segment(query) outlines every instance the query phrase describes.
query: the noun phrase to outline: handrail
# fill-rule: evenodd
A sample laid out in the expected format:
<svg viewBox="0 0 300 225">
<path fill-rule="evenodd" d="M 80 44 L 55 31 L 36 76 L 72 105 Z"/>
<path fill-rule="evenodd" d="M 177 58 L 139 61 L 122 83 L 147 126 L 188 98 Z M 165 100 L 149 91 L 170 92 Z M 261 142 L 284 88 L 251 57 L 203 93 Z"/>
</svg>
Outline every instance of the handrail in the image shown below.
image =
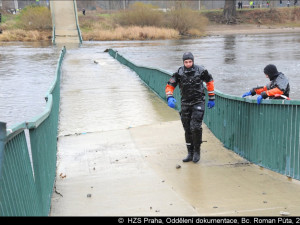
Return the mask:
<svg viewBox="0 0 300 225">
<path fill-rule="evenodd" d="M 53 5 L 52 1 L 50 1 L 50 7 L 52 18 L 52 42 L 55 46 L 55 34 L 56 36 L 55 32 L 56 34 L 55 29 L 55 16 L 54 12 Z"/>
<path fill-rule="evenodd" d="M 34 117 L 26 122 L 26 127 L 27 129 L 31 129 L 36 128 L 45 121 L 48 117 L 50 115 L 53 103 L 52 93 L 47 96 L 47 102 L 45 110 L 39 115 Z"/>
<path fill-rule="evenodd" d="M 75 14 L 76 26 L 79 38 L 80 44 L 82 44 L 82 37 L 79 25 L 77 11 L 77 7 L 76 0 L 73 0 Z"/>
<path fill-rule="evenodd" d="M 204 121 L 207 126 L 224 145 L 227 148 L 240 155 L 251 162 L 274 171 L 296 179 L 300 180 L 300 100 L 264 100 L 258 106 L 256 100 L 229 95 L 215 89 L 216 103 L 214 108 L 205 110 Z M 137 65 L 128 60 L 115 50 L 109 49 L 108 51 L 110 55 L 121 63 L 134 70 L 150 89 L 166 102 L 165 86 L 171 75 L 171 73 L 158 69 Z M 180 102 L 181 97 L 177 87 L 174 92 L 174 97 Z M 175 109 L 180 111 L 180 104 L 177 104 Z M 206 90 L 206 99 L 208 97 Z"/>
<path fill-rule="evenodd" d="M 66 53 L 66 47 L 64 46 L 63 45 L 60 56 L 57 63 L 56 71 L 56 75 L 57 75 L 54 80 L 52 84 L 49 89 L 48 94 L 47 92 L 46 96 L 51 93 L 53 92 L 53 90 L 55 87 L 60 77 L 59 75 L 60 73 L 61 68 L 61 64 L 63 60 L 64 56 Z"/>
<path fill-rule="evenodd" d="M 21 122 L 23 123 L 20 123 L 16 125 L 11 128 L 8 128 L 6 131 L 7 140 L 6 138 L 7 142 L 8 141 L 16 136 L 21 132 L 26 129 L 27 129 L 27 127 L 26 122 Z"/>
<path fill-rule="evenodd" d="M 55 29 L 55 25 L 53 25 L 52 36 L 52 41 L 53 45 L 57 44 L 55 42 L 55 34 L 56 36 Z"/>
<path fill-rule="evenodd" d="M 2 122 L 0 122 L 0 185 L 1 183 L 2 175 L 1 177 L 2 171 L 2 166 L 4 158 L 4 151 L 6 140 L 6 123 Z"/>
</svg>

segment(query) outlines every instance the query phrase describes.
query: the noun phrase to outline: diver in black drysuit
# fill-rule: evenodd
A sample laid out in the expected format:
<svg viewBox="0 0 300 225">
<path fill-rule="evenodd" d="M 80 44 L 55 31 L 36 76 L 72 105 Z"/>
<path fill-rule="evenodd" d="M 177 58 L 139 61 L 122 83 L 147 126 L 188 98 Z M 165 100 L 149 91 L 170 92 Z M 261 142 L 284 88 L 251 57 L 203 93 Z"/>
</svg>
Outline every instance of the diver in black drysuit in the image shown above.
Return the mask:
<svg viewBox="0 0 300 225">
<path fill-rule="evenodd" d="M 202 66 L 194 65 L 194 58 L 192 53 L 188 52 L 183 55 L 184 66 L 179 67 L 177 72 L 172 75 L 166 86 L 166 93 L 168 101 L 168 105 L 174 109 L 176 101 L 173 96 L 173 92 L 177 85 L 179 85 L 181 96 L 181 109 L 180 116 L 185 133 L 185 137 L 188 153 L 187 157 L 182 161 L 185 162 L 192 161 L 196 163 L 200 160 L 200 148 L 202 141 L 202 124 L 205 108 L 205 95 L 203 82 L 206 82 L 209 100 L 208 103 L 208 108 L 212 108 L 215 104 L 214 102 L 215 98 L 214 91 L 214 82 L 211 74 Z M 187 62 L 190 62 L 189 67 L 185 67 Z"/>
</svg>

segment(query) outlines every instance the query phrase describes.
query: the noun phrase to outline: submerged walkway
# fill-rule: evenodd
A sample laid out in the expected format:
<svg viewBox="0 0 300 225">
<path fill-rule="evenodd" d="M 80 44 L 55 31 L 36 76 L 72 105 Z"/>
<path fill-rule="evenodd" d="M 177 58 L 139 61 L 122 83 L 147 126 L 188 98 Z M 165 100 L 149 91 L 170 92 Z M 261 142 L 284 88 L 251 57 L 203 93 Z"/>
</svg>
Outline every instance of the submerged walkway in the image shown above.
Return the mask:
<svg viewBox="0 0 300 225">
<path fill-rule="evenodd" d="M 115 60 L 108 53 L 82 54 L 81 49 L 67 52 L 64 62 L 61 83 L 61 101 L 57 164 L 56 191 L 53 193 L 50 216 L 278 216 L 288 213 L 292 216 L 300 216 L 300 182 L 252 164 L 224 147 L 204 124 L 204 142 L 202 146 L 200 163 L 182 163 L 181 159 L 186 155 L 183 129 L 177 112 L 171 109 L 153 93 L 147 89 L 135 74 Z M 182 168 L 175 168 L 178 164 Z"/>
</svg>

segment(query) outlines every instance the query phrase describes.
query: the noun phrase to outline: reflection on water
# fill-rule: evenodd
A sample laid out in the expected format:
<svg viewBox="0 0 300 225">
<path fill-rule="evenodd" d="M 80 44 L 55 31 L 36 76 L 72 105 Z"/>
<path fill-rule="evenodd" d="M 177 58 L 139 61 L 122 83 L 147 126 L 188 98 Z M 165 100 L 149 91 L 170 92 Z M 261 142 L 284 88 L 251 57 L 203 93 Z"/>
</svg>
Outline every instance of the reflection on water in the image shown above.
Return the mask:
<svg viewBox="0 0 300 225">
<path fill-rule="evenodd" d="M 225 36 L 224 45 L 224 64 L 234 64 L 236 59 L 236 55 L 235 53 L 236 49 L 235 48 L 236 44 L 235 42 L 236 36 L 234 35 L 227 35 L 229 36 Z"/>
<path fill-rule="evenodd" d="M 143 103 L 156 99 L 153 93 L 142 90 L 128 91 L 120 88 L 122 83 L 131 87 L 142 86 L 139 79 L 105 53 L 104 50 L 108 48 L 114 48 L 135 64 L 159 68 L 174 73 L 182 63 L 182 54 L 187 51 L 191 51 L 194 55 L 196 64 L 204 65 L 214 77 L 216 89 L 225 93 L 237 96 L 241 96 L 244 92 L 255 86 L 269 83 L 263 73 L 263 69 L 268 63 L 273 63 L 288 77 L 290 82 L 292 99 L 300 99 L 300 95 L 297 91 L 300 84 L 300 36 L 296 34 L 260 34 L 256 35 L 216 36 L 190 40 L 125 41 L 95 42 L 85 42 L 80 46 L 67 46 L 67 57 L 73 71 L 82 71 L 82 75 L 78 77 L 78 81 L 82 81 L 81 79 L 96 75 L 101 69 L 108 68 L 107 76 L 98 78 L 102 85 L 107 84 L 104 88 L 99 90 L 99 86 L 92 88 L 95 84 L 91 83 L 89 89 L 84 91 L 79 87 L 82 83 L 78 82 L 78 92 L 72 93 L 79 99 L 84 97 L 85 101 L 89 101 L 89 97 L 93 98 L 105 93 L 107 103 L 100 103 L 108 106 L 116 112 L 120 109 L 125 113 L 124 105 L 134 102 L 142 96 L 141 92 L 147 95 L 146 101 L 140 101 L 136 107 L 130 105 L 137 110 L 141 107 L 148 110 L 156 110 L 161 108 L 160 103 L 152 102 L 151 107 Z M 0 43 L 0 121 L 5 121 L 9 126 L 26 120 L 42 112 L 45 105 L 44 97 L 53 81 L 59 54 L 62 46 L 53 46 L 48 42 L 40 43 Z M 123 97 L 113 101 L 107 94 L 120 92 L 122 96 L 126 96 L 126 100 L 122 101 Z M 118 82 L 116 81 L 115 72 L 118 67 L 122 67 L 122 77 L 118 77 Z M 71 108 L 80 107 L 75 100 Z M 156 112 L 156 116 L 160 117 L 165 112 Z M 100 116 L 96 113 L 90 112 L 90 116 Z M 95 59 L 101 60 L 98 64 L 93 63 Z M 135 113 L 136 118 L 144 112 Z M 116 107 L 116 101 L 121 107 Z M 135 82 L 134 85 L 126 82 Z"/>
</svg>

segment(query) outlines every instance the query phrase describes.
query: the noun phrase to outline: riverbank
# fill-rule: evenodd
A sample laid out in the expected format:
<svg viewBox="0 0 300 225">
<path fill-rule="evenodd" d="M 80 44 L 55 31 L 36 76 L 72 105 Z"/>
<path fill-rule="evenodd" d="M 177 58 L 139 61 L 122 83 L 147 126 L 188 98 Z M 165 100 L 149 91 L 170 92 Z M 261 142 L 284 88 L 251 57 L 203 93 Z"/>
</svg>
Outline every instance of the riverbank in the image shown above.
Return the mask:
<svg viewBox="0 0 300 225">
<path fill-rule="evenodd" d="M 249 24 L 229 25 L 216 24 L 212 25 L 208 25 L 206 28 L 205 33 L 206 36 L 231 35 L 236 35 L 259 34 L 263 34 L 282 33 L 300 33 L 300 27 L 290 27 L 282 25 L 283 26 L 262 25 Z"/>
<path fill-rule="evenodd" d="M 249 9 L 237 10 L 236 20 L 236 24 L 223 24 L 223 14 L 222 10 L 210 11 L 204 12 L 204 15 L 209 19 L 209 23 L 206 27 L 205 31 L 205 35 L 231 35 L 244 34 L 279 33 L 285 33 L 300 32 L 300 7 L 283 7 L 281 8 L 271 9 L 265 8 Z"/>
<path fill-rule="evenodd" d="M 183 36 L 179 30 L 169 27 L 165 21 L 156 26 L 148 26 L 132 25 L 128 26 L 119 24 L 115 19 L 118 14 L 116 13 L 108 14 L 101 11 L 87 11 L 85 16 L 78 12 L 79 22 L 81 32 L 84 41 L 111 41 L 134 40 L 157 40 L 170 39 L 193 38 L 199 38 L 206 36 L 227 35 L 273 33 L 291 33 L 300 32 L 300 7 L 292 7 L 290 8 L 284 7 L 273 9 L 245 9 L 237 11 L 236 24 L 223 24 L 223 12 L 221 9 L 217 10 L 210 10 L 201 12 L 201 23 L 195 25 L 195 28 L 187 29 Z M 51 26 L 45 26 L 49 29 L 40 29 L 28 28 L 20 29 L 20 19 L 14 15 L 7 14 L 4 21 L 0 25 L 0 30 L 3 30 L 0 36 L 0 41 L 4 42 L 15 41 L 23 41 L 27 42 L 52 40 L 52 33 Z M 51 21 L 50 14 L 48 14 L 44 21 Z M 34 24 L 38 27 L 42 26 L 39 24 Z"/>
<path fill-rule="evenodd" d="M 200 38 L 204 36 L 234 35 L 261 34 L 284 33 L 300 33 L 300 27 L 276 26 L 271 26 L 263 25 L 265 26 L 250 24 L 228 25 L 220 24 L 212 24 L 206 26 L 205 30 L 201 36 L 181 36 L 173 30 L 165 30 L 157 28 L 150 27 L 142 28 L 138 27 L 122 28 L 118 29 L 122 31 L 127 34 L 128 40 L 142 40 L 173 39 L 177 39 L 189 37 L 192 38 Z M 14 30 L 4 31 L 0 36 L 0 42 L 19 41 L 29 42 L 36 41 L 47 41 L 52 39 L 52 32 L 34 30 L 25 32 L 19 29 Z M 112 36 L 109 31 L 95 31 L 95 33 L 83 34 L 83 41 L 107 41 L 123 39 L 115 33 Z M 166 35 L 151 35 L 153 30 L 161 30 L 160 34 L 164 33 Z M 97 37 L 102 36 L 102 39 Z"/>
<path fill-rule="evenodd" d="M 92 12 L 88 15 L 94 19 L 86 20 L 87 16 L 79 15 L 79 19 L 82 29 L 83 40 L 93 40 L 97 41 L 106 40 L 144 40 L 167 39 L 196 38 L 200 38 L 204 36 L 229 35 L 245 34 L 276 33 L 281 33 L 300 32 L 300 7 L 284 7 L 275 9 L 261 8 L 237 10 L 236 20 L 236 24 L 223 24 L 223 9 L 201 11 L 202 18 L 201 29 L 189 29 L 183 36 L 175 29 L 166 28 L 169 26 L 153 27 L 141 27 L 137 26 L 133 27 L 119 27 L 108 30 L 103 30 L 101 24 L 105 24 L 106 27 L 113 27 L 111 17 L 110 15 L 102 16 L 97 15 L 96 17 L 94 12 Z M 85 28 L 92 27 L 91 20 L 95 24 L 95 20 L 101 21 L 94 30 L 89 30 Z"/>
</svg>

